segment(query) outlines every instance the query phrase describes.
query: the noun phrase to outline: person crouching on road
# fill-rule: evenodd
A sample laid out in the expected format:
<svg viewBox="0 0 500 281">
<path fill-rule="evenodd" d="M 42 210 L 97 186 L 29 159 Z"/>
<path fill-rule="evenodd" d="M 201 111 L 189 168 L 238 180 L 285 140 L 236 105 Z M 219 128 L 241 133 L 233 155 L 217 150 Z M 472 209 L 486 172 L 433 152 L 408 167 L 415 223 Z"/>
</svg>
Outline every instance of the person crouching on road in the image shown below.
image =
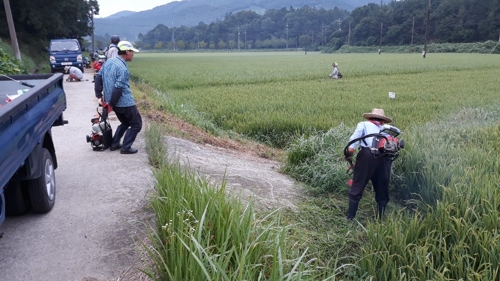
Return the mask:
<svg viewBox="0 0 500 281">
<path fill-rule="evenodd" d="M 375 194 L 375 199 L 378 205 L 378 217 L 381 218 L 389 201 L 389 183 L 392 163 L 388 157 L 379 157 L 375 158 L 370 149 L 374 137 L 369 137 L 352 144 L 348 148 L 351 158 L 354 153 L 356 148 L 360 145 L 360 149 L 356 157 L 356 161 L 354 166 L 353 181 L 348 194 L 349 202 L 346 220 L 352 220 L 355 218 L 359 202 L 360 201 L 364 190 L 369 180 L 371 180 Z M 383 109 L 374 108 L 371 113 L 364 113 L 363 117 L 368 120 L 358 123 L 356 128 L 350 139 L 351 140 L 362 137 L 366 135 L 379 133 L 383 125 L 391 123 L 393 119 L 386 117 Z"/>
<path fill-rule="evenodd" d="M 120 154 L 134 154 L 139 151 L 131 147 L 142 128 L 142 118 L 138 110 L 130 88 L 130 74 L 126 62 L 132 61 L 135 52 L 139 52 L 129 41 L 121 41 L 117 44 L 118 50 L 118 56 L 107 60 L 97 74 L 95 80 L 95 93 L 97 98 L 103 98 L 108 107 L 108 112 L 113 110 L 121 124 L 117 128 L 113 137 L 110 149 L 112 151 L 120 149 Z M 120 143 L 123 136 L 123 144 Z"/>
<path fill-rule="evenodd" d="M 75 82 L 81 81 L 83 78 L 83 73 L 78 67 L 70 66 L 65 66 L 64 71 L 66 72 L 64 73 L 69 73 L 69 76 L 66 81 Z"/>
</svg>

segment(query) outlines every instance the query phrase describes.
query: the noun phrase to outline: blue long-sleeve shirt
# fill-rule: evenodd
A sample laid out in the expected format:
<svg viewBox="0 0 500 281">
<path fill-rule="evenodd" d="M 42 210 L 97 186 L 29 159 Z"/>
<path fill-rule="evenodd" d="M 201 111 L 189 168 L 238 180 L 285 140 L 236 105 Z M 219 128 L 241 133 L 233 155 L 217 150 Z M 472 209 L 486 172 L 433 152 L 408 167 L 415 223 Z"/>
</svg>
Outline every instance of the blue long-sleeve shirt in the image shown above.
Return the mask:
<svg viewBox="0 0 500 281">
<path fill-rule="evenodd" d="M 351 136 L 349 140 L 350 141 L 363 136 L 376 133 L 380 133 L 382 126 L 370 121 L 364 121 L 358 123 L 356 128 L 354 132 Z M 362 148 L 363 147 L 371 147 L 372 145 L 373 137 L 369 137 L 362 140 L 353 143 L 348 147 L 356 149 L 360 144 Z"/>
<path fill-rule="evenodd" d="M 119 56 L 106 60 L 99 72 L 102 78 L 103 82 L 103 89 L 104 101 L 108 103 L 110 101 L 112 92 L 114 87 L 122 89 L 122 94 L 119 100 L 114 106 L 117 107 L 127 107 L 135 105 L 135 101 L 132 95 L 130 88 L 130 83 L 129 81 L 130 75 L 127 64 L 124 59 Z"/>
</svg>

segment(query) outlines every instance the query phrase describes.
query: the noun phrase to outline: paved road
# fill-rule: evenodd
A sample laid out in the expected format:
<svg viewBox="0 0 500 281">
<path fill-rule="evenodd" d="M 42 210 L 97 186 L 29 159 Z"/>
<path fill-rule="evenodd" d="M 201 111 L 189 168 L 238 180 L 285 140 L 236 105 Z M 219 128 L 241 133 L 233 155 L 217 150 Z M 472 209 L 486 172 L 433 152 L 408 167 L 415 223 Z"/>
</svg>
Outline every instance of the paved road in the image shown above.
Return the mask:
<svg viewBox="0 0 500 281">
<path fill-rule="evenodd" d="M 17 217 L 8 217 L 0 229 L 4 236 L 0 240 L 0 281 L 78 281 L 87 280 L 98 281 L 117 280 L 125 272 L 129 273 L 140 263 L 135 242 L 137 237 L 141 237 L 143 228 L 142 222 L 151 214 L 145 211 L 147 204 L 147 194 L 152 188 L 151 172 L 147 164 L 143 132 L 138 137 L 134 146 L 140 150 L 137 155 L 122 155 L 117 151 L 93 152 L 85 136 L 91 133 L 91 121 L 96 109 L 96 102 L 93 92 L 92 74 L 86 72 L 85 77 L 89 81 L 75 82 L 65 82 L 64 87 L 68 102 L 64 115 L 69 124 L 52 129 L 59 166 L 56 172 L 57 188 L 56 203 L 51 213 L 39 215 L 33 214 Z M 112 127 L 116 129 L 117 121 L 112 121 Z"/>
</svg>

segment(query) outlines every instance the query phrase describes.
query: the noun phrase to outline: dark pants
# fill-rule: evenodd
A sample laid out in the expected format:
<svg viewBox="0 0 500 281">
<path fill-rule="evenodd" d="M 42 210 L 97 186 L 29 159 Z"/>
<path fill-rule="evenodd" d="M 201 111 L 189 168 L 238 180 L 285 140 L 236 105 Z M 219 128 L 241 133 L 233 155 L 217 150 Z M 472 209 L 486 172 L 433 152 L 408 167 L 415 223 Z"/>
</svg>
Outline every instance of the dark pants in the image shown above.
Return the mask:
<svg viewBox="0 0 500 281">
<path fill-rule="evenodd" d="M 112 147 L 118 146 L 122 137 L 124 136 L 122 149 L 129 149 L 132 145 L 136 138 L 137 134 L 141 131 L 142 127 L 142 118 L 138 110 L 136 105 L 128 107 L 114 107 L 113 109 L 115 112 L 117 117 L 121 124 L 117 128 L 115 132 L 113 139 Z"/>
<path fill-rule="evenodd" d="M 389 201 L 389 186 L 391 167 L 391 163 L 388 157 L 381 157 L 375 158 L 368 148 L 362 148 L 357 154 L 354 172 L 353 182 L 348 194 L 349 199 L 355 202 L 359 202 L 362 197 L 363 192 L 370 179 L 374 188 L 376 202 L 381 206 L 386 206 Z"/>
</svg>

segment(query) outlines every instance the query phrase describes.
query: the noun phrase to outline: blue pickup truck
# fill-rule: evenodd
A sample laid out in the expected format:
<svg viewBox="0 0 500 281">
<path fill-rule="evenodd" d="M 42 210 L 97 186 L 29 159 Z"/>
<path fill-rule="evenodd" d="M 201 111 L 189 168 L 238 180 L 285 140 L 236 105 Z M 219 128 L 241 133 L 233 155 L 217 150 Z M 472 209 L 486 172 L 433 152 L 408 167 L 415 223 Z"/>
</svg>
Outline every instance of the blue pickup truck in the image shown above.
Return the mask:
<svg viewBox="0 0 500 281">
<path fill-rule="evenodd" d="M 54 171 L 57 167 L 57 159 L 51 131 L 51 127 L 67 124 L 67 121 L 63 119 L 63 112 L 66 108 L 66 97 L 63 87 L 63 74 L 55 74 L 23 75 L 0 75 L 0 225 L 4 220 L 6 215 L 21 215 L 31 211 L 38 213 L 45 213 L 50 211 L 55 204 L 56 186 L 55 175 Z"/>
</svg>

